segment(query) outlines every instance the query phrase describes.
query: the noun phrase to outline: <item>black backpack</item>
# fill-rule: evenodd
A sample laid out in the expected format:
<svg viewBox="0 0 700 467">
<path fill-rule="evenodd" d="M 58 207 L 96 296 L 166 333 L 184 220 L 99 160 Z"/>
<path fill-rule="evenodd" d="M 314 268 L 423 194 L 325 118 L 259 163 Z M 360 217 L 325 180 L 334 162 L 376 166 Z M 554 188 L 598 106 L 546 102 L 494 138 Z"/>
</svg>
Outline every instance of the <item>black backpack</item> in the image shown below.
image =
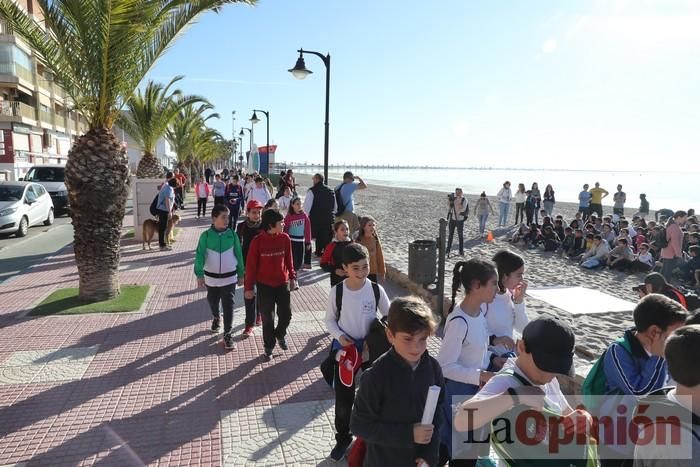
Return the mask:
<svg viewBox="0 0 700 467">
<path fill-rule="evenodd" d="M 658 229 L 654 239 L 654 245 L 658 248 L 664 248 L 668 246 L 668 241 L 666 233 L 666 229 L 667 228 L 659 226 Z"/>
<path fill-rule="evenodd" d="M 346 206 L 342 199 L 341 193 L 341 189 L 344 184 L 344 183 L 340 185 L 334 190 L 334 192 L 337 206 L 337 210 L 336 215 L 337 216 L 341 215 L 345 210 Z"/>
<path fill-rule="evenodd" d="M 375 318 L 371 325 L 368 334 L 365 338 L 369 350 L 370 356 L 369 362 L 363 362 L 363 369 L 368 366 L 381 355 L 390 349 L 391 347 L 387 340 L 385 331 L 386 325 L 382 320 Z M 328 385 L 332 387 L 335 377 L 335 372 L 337 368 L 335 358 L 335 354 L 331 348 L 329 354 L 320 365 L 320 369 L 323 376 Z M 336 320 L 339 321 L 342 307 L 343 288 L 343 282 L 339 282 L 335 287 L 336 291 Z M 375 301 L 375 313 L 380 299 L 380 290 L 377 283 L 370 281 L 373 290 Z"/>
<path fill-rule="evenodd" d="M 158 204 L 159 194 L 156 194 L 151 204 L 150 203 L 149 211 L 152 216 L 158 216 L 158 211 L 157 206 Z"/>
</svg>

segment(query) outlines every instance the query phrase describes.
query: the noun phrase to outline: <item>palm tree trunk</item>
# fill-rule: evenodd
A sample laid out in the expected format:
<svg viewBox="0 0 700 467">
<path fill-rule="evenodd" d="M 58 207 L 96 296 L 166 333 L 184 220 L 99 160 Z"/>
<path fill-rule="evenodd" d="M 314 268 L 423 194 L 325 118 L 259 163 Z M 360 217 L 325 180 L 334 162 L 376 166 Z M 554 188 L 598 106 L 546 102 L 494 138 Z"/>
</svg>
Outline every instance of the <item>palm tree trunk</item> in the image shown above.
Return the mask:
<svg viewBox="0 0 700 467">
<path fill-rule="evenodd" d="M 74 227 L 74 249 L 79 277 L 79 298 L 84 301 L 101 301 L 115 298 L 119 293 L 118 269 L 120 258 L 120 240 L 126 202 L 130 186 L 128 160 L 125 150 L 121 146 L 111 130 L 103 128 L 90 130 L 78 140 L 69 152 L 65 177 L 71 208 L 72 223 Z"/>
<path fill-rule="evenodd" d="M 156 156 L 149 152 L 144 152 L 138 164 L 136 176 L 139 178 L 163 178 L 163 168 L 160 162 Z"/>
</svg>

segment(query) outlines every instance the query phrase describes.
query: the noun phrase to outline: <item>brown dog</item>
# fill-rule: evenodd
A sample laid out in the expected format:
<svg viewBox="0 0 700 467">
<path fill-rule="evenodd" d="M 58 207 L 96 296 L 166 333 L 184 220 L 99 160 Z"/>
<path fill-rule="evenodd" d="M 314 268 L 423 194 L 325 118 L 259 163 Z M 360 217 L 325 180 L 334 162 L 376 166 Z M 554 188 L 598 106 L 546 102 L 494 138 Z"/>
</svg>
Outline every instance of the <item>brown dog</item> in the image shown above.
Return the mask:
<svg viewBox="0 0 700 467">
<path fill-rule="evenodd" d="M 158 233 L 158 221 L 154 219 L 146 219 L 143 224 L 142 227 L 143 250 L 146 250 L 146 245 L 148 245 L 148 249 L 151 250 L 151 242 Z M 169 246 L 174 241 L 173 232 L 173 228 L 180 222 L 180 216 L 177 214 L 173 214 L 171 219 L 169 219 L 166 231 L 166 242 Z"/>
</svg>

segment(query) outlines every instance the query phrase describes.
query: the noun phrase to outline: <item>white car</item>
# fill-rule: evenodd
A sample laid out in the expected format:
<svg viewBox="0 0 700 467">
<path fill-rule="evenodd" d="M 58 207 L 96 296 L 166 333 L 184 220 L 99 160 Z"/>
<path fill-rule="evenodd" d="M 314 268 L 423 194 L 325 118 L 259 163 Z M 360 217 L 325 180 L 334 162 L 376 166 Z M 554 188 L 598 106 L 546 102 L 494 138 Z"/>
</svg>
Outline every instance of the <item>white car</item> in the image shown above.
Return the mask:
<svg viewBox="0 0 700 467">
<path fill-rule="evenodd" d="M 30 182 L 18 182 L 0 181 L 0 233 L 14 233 L 19 237 L 25 236 L 28 232 L 29 227 L 40 224 L 51 225 L 54 221 L 54 206 L 50 195 L 42 185 Z"/>
<path fill-rule="evenodd" d="M 58 216 L 68 213 L 70 208 L 67 189 L 65 183 L 65 166 L 61 165 L 38 165 L 30 168 L 26 175 L 22 180 L 25 181 L 37 183 L 43 186 L 49 193 L 53 202 L 55 214 Z"/>
</svg>

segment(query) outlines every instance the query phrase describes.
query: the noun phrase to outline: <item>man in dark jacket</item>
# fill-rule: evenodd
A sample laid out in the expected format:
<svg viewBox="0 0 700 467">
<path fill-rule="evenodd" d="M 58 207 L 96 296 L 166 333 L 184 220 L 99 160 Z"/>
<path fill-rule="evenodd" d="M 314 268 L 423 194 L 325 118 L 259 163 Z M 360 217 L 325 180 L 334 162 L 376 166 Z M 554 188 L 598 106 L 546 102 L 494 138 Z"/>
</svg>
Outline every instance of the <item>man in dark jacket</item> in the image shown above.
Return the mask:
<svg viewBox="0 0 700 467">
<path fill-rule="evenodd" d="M 315 174 L 312 179 L 314 184 L 307 192 L 303 206 L 304 211 L 308 214 L 311 222 L 311 232 L 312 236 L 315 240 L 315 255 L 321 257 L 325 248 L 332 239 L 332 226 L 334 218 L 335 204 L 335 195 L 332 189 L 325 184 L 323 175 L 319 174 Z"/>
</svg>

